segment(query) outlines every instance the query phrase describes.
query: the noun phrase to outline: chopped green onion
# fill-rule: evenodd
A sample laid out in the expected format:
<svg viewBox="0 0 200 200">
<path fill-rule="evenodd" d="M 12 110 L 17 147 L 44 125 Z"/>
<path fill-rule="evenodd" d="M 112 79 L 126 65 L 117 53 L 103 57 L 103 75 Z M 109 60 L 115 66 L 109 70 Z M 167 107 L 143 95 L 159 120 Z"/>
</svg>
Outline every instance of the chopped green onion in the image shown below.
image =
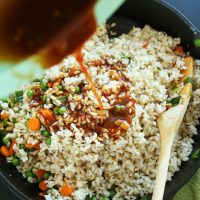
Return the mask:
<svg viewBox="0 0 200 200">
<path fill-rule="evenodd" d="M 93 200 L 97 200 L 97 198 L 98 197 L 94 196 L 90 199 Z"/>
<path fill-rule="evenodd" d="M 4 127 L 6 127 L 8 120 L 4 119 L 2 120 L 3 126 Z"/>
<path fill-rule="evenodd" d="M 109 198 L 105 196 L 104 196 L 100 199 L 103 200 L 109 200 Z"/>
<path fill-rule="evenodd" d="M 169 104 L 172 104 L 172 107 L 177 106 L 179 104 L 181 97 L 182 96 L 177 96 L 179 97 L 172 98 L 171 100 L 167 100 L 165 101 Z"/>
<path fill-rule="evenodd" d="M 19 121 L 15 118 L 13 118 L 12 121 L 13 124 L 17 123 Z"/>
<path fill-rule="evenodd" d="M 62 96 L 58 97 L 58 100 L 62 103 L 60 104 L 65 104 L 67 99 L 66 96 Z"/>
<path fill-rule="evenodd" d="M 88 194 L 85 199 L 86 200 L 91 200 L 90 196 Z"/>
<path fill-rule="evenodd" d="M 12 162 L 13 165 L 16 166 L 20 165 L 20 161 L 19 158 L 15 157 L 13 157 Z"/>
<path fill-rule="evenodd" d="M 23 90 L 20 90 L 15 92 L 16 97 L 15 98 L 16 102 L 21 103 L 22 103 L 23 95 Z"/>
<path fill-rule="evenodd" d="M 54 107 L 54 112 L 55 114 L 59 114 L 59 109 L 61 108 L 57 107 Z"/>
<path fill-rule="evenodd" d="M 26 171 L 25 174 L 26 178 L 30 178 L 28 177 L 34 178 L 35 176 L 35 175 L 32 171 L 28 170 L 30 171 Z"/>
<path fill-rule="evenodd" d="M 7 132 L 5 129 L 0 129 L 0 137 L 2 141 L 5 136 L 6 136 Z"/>
<path fill-rule="evenodd" d="M 196 40 L 195 38 L 194 43 L 196 47 L 200 47 L 200 38 L 197 39 Z"/>
<path fill-rule="evenodd" d="M 199 157 L 200 159 L 200 148 L 198 148 L 198 150 L 197 148 L 193 154 L 192 154 L 191 158 L 194 160 L 198 159 Z"/>
<path fill-rule="evenodd" d="M 42 134 L 44 137 L 48 137 L 50 134 L 50 132 L 48 130 L 44 130 L 43 132 L 42 130 Z"/>
<path fill-rule="evenodd" d="M 4 137 L 2 141 L 3 143 L 3 144 L 7 145 L 11 140 L 12 139 L 8 137 Z"/>
<path fill-rule="evenodd" d="M 45 143 L 48 145 L 51 145 L 51 138 L 49 137 L 45 139 Z"/>
<path fill-rule="evenodd" d="M 108 190 L 110 194 L 109 193 L 109 198 L 112 199 L 116 194 L 116 186 L 114 185 Z"/>
<path fill-rule="evenodd" d="M 58 112 L 60 115 L 64 115 L 62 114 L 66 113 L 67 110 L 66 107 L 62 106 L 64 107 L 59 108 Z"/>
<path fill-rule="evenodd" d="M 90 189 L 92 185 L 92 181 L 88 181 L 87 186 L 88 184 L 88 186 Z"/>
<path fill-rule="evenodd" d="M 34 96 L 34 91 L 30 89 L 30 90 L 27 91 L 27 96 L 30 97 Z"/>
<path fill-rule="evenodd" d="M 116 191 L 110 191 L 109 199 L 110 198 L 111 199 L 116 195 Z"/>
<path fill-rule="evenodd" d="M 45 103 L 47 99 L 47 95 L 43 95 L 42 98 Z"/>
<path fill-rule="evenodd" d="M 192 77 L 187 77 L 184 81 L 184 85 L 185 85 L 189 83 L 193 84 L 194 81 Z"/>
<path fill-rule="evenodd" d="M 59 85 L 57 86 L 60 91 L 63 91 L 64 89 L 62 85 Z"/>
<path fill-rule="evenodd" d="M 48 89 L 48 84 L 47 86 L 48 81 L 44 79 L 41 81 L 41 88 L 44 92 L 45 91 Z"/>
<path fill-rule="evenodd" d="M 10 107 L 13 108 L 15 106 L 15 102 L 14 98 L 7 98 L 7 101 Z"/>
<path fill-rule="evenodd" d="M 147 196 L 145 195 L 143 195 L 140 200 L 147 200 Z"/>
<path fill-rule="evenodd" d="M 176 93 L 178 92 L 179 88 L 178 87 L 174 89 L 173 92 Z"/>
<path fill-rule="evenodd" d="M 25 144 L 19 144 L 19 149 L 24 149 L 25 151 L 26 147 Z"/>
<path fill-rule="evenodd" d="M 3 97 L 2 99 L 1 97 L 1 101 L 4 103 L 7 102 L 7 97 Z"/>
<path fill-rule="evenodd" d="M 175 106 L 179 104 L 181 97 L 182 96 L 177 96 L 179 97 L 176 97 L 172 99 L 171 98 L 171 102 L 172 106 Z"/>
<path fill-rule="evenodd" d="M 121 58 L 124 59 L 129 59 L 130 61 L 130 57 L 126 55 L 123 53 L 121 53 Z"/>
<path fill-rule="evenodd" d="M 49 172 L 45 172 L 43 176 L 45 178 L 43 179 L 48 179 L 51 175 L 51 173 Z"/>
<path fill-rule="evenodd" d="M 32 83 L 36 82 L 40 82 L 40 79 L 35 79 L 31 81 Z"/>
<path fill-rule="evenodd" d="M 16 91 L 15 94 L 18 98 L 19 97 L 23 96 L 23 90 L 18 90 L 20 91 Z"/>
<path fill-rule="evenodd" d="M 27 128 L 28 126 L 28 121 L 30 120 L 26 120 L 25 125 Z"/>
<path fill-rule="evenodd" d="M 76 86 L 75 89 L 75 93 L 79 94 L 81 91 L 80 87 L 78 86 Z"/>
</svg>

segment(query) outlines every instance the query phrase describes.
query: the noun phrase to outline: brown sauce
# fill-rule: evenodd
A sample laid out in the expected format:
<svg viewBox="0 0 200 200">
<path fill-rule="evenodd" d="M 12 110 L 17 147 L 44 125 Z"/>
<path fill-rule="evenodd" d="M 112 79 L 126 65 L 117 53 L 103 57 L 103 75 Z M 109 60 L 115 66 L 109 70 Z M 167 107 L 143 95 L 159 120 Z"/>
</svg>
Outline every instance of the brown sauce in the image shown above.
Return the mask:
<svg viewBox="0 0 200 200">
<path fill-rule="evenodd" d="M 72 53 L 79 47 L 91 36 L 96 29 L 96 23 L 93 10 L 95 0 L 77 0 L 73 1 L 69 0 L 42 0 L 38 1 L 32 0 L 14 0 L 10 1 L 6 0 L 1 0 L 0 5 L 1 18 L 0 19 L 0 61 L 18 62 L 26 58 L 35 54 L 39 55 L 39 60 L 44 66 L 49 67 L 59 62 L 67 55 Z"/>
<path fill-rule="evenodd" d="M 85 75 L 87 80 L 88 80 L 88 81 L 93 93 L 97 100 L 99 105 L 100 112 L 101 122 L 103 122 L 104 115 L 103 110 L 103 106 L 101 100 L 101 98 L 98 93 L 94 83 L 90 75 L 87 70 L 86 66 L 84 64 L 83 55 L 81 49 L 79 49 L 76 53 L 76 58 L 79 63 L 81 69 Z"/>
<path fill-rule="evenodd" d="M 127 104 L 132 101 L 133 107 L 135 103 L 135 101 L 134 99 L 129 97 L 130 96 L 125 96 L 125 97 L 117 99 L 117 100 L 113 108 L 109 111 L 109 115 L 108 119 L 106 119 L 103 125 L 103 128 L 105 128 L 109 130 L 109 135 L 112 137 L 118 138 L 120 136 L 116 134 L 119 129 L 121 132 L 126 132 L 125 130 L 120 130 L 120 128 L 115 122 L 117 122 L 117 120 L 122 120 L 120 121 L 126 122 L 129 124 L 131 124 L 133 113 L 134 115 L 134 111 L 132 111 L 130 112 L 127 107 Z M 124 87 L 122 91 L 125 91 Z"/>
</svg>

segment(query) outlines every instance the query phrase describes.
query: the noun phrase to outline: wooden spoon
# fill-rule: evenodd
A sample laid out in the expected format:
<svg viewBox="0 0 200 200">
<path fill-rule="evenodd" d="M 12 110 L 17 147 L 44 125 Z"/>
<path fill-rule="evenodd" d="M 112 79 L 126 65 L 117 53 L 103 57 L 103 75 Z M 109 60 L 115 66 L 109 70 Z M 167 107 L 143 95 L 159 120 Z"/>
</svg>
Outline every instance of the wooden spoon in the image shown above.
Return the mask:
<svg viewBox="0 0 200 200">
<path fill-rule="evenodd" d="M 181 80 L 181 84 L 185 80 L 185 84 L 181 92 L 181 98 L 179 103 L 177 106 L 173 107 L 159 115 L 157 119 L 158 126 L 160 133 L 160 154 L 158 164 L 157 174 L 153 193 L 152 200 L 162 200 L 163 198 L 164 190 L 166 182 L 169 162 L 171 151 L 172 145 L 179 128 L 182 121 L 188 105 L 189 103 L 190 97 L 192 93 L 192 85 L 191 81 L 187 81 L 193 79 L 194 75 L 194 59 L 191 57 L 186 57 L 184 61 L 187 68 L 187 69 L 183 71 L 184 76 Z"/>
</svg>

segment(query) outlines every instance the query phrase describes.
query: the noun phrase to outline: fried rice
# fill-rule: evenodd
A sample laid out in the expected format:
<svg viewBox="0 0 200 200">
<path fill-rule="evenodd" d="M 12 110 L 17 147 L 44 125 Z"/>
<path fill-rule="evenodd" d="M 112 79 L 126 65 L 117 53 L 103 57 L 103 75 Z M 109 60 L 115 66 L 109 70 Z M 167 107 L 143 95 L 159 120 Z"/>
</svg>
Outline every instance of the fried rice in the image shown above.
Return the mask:
<svg viewBox="0 0 200 200">
<path fill-rule="evenodd" d="M 47 188 L 40 187 L 43 191 L 42 195 L 48 200 L 67 199 L 72 200 L 99 199 L 130 200 L 153 192 L 159 153 L 160 136 L 157 124 L 157 116 L 174 105 L 172 99 L 178 100 L 182 85 L 178 84 L 179 80 L 183 76 L 182 72 L 186 67 L 184 61 L 184 55 L 177 55 L 175 50 L 181 43 L 180 38 L 173 38 L 146 25 L 143 29 L 134 27 L 129 33 L 116 38 L 109 39 L 105 26 L 100 27 L 93 37 L 84 44 L 83 53 L 85 65 L 92 79 L 103 106 L 103 116 L 101 116 L 98 101 L 85 75 L 81 69 L 74 55 L 69 56 L 60 63 L 45 72 L 42 78 L 35 80 L 12 95 L 0 102 L 1 123 L 0 128 L 4 146 L 13 151 L 7 157 L 7 161 L 12 163 L 30 183 L 38 182 L 43 183 Z M 179 170 L 182 161 L 187 161 L 192 150 L 193 135 L 197 134 L 196 126 L 199 122 L 200 112 L 200 62 L 196 60 L 196 68 L 194 88 L 190 104 L 178 134 L 173 144 L 168 173 L 168 180 L 171 180 L 175 172 Z M 64 185 L 71 191 L 65 194 L 61 191 Z"/>
</svg>

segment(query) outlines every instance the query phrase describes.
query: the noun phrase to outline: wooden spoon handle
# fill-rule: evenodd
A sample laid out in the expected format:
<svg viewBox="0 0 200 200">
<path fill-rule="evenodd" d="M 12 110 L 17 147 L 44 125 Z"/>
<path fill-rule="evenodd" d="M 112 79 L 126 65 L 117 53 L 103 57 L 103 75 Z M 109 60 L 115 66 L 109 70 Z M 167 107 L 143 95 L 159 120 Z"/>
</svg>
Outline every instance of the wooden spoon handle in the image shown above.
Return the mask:
<svg viewBox="0 0 200 200">
<path fill-rule="evenodd" d="M 174 138 L 173 136 L 169 136 L 169 138 L 165 138 L 165 140 L 169 140 L 164 142 L 166 143 L 161 144 L 161 148 L 160 153 L 158 164 L 157 175 L 156 179 L 153 193 L 152 200 L 162 200 L 163 198 L 164 191 L 167 177 L 169 162 L 171 152 L 171 148 L 173 143 Z M 175 135 L 174 133 L 173 135 Z"/>
</svg>

